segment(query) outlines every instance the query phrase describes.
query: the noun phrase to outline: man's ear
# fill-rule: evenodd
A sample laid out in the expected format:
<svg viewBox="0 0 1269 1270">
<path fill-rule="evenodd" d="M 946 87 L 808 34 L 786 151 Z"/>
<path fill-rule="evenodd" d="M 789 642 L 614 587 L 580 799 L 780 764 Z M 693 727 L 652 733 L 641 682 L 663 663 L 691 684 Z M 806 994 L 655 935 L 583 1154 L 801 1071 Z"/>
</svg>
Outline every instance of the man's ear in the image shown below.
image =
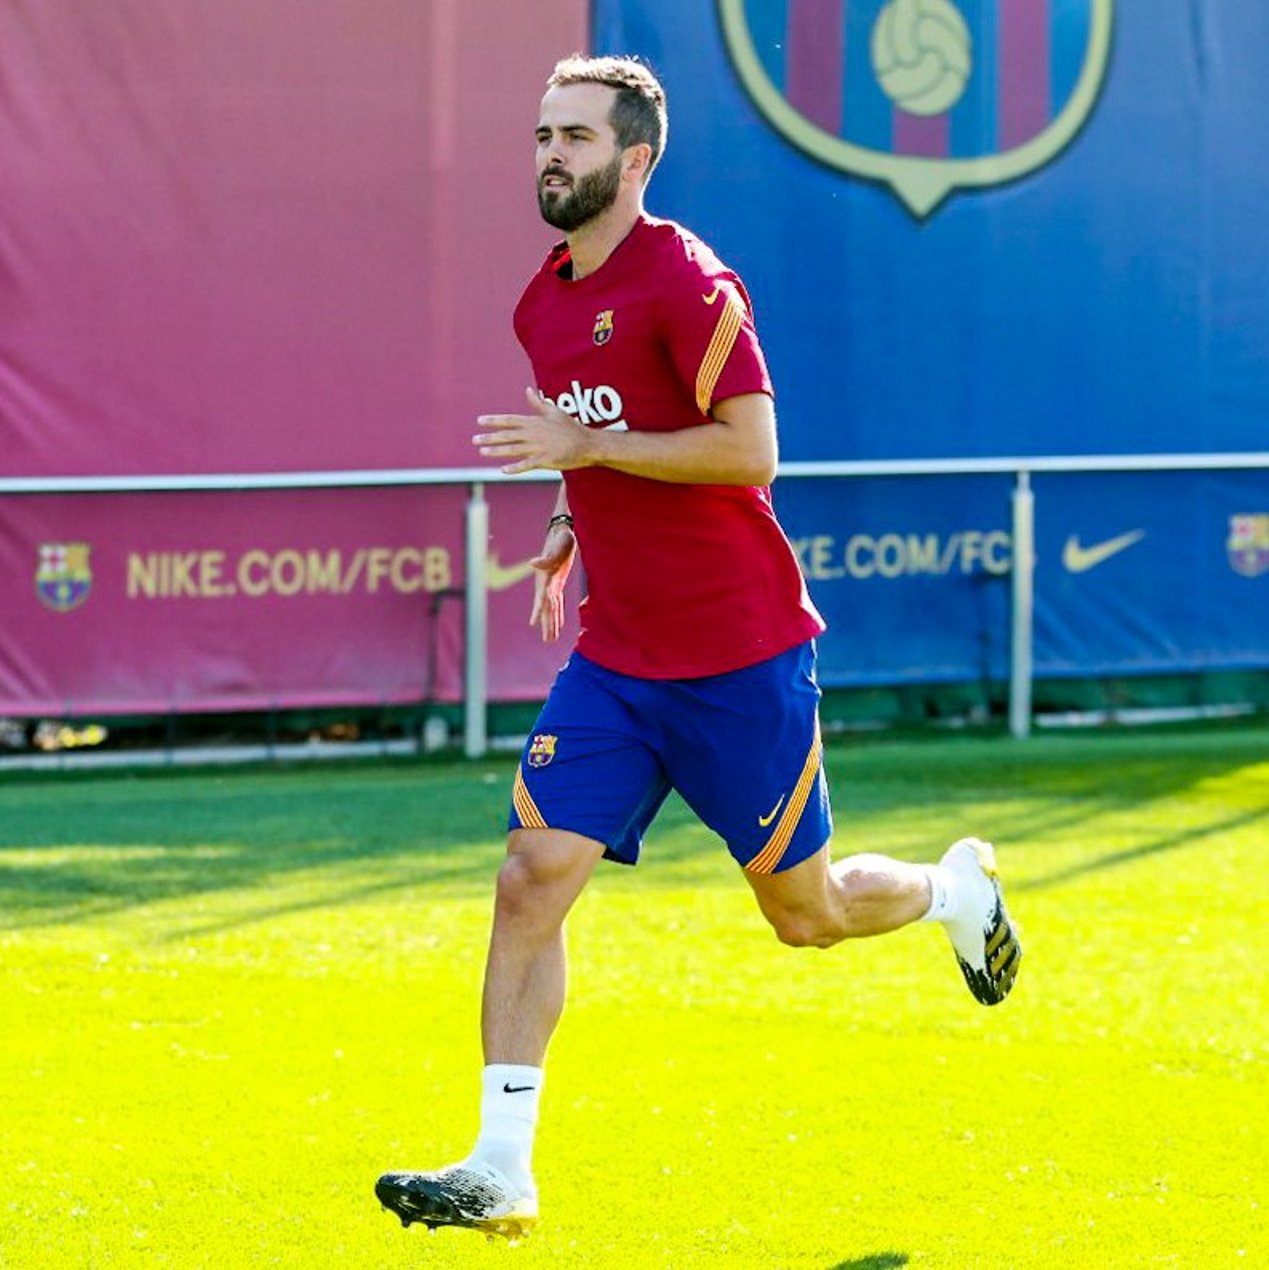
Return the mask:
<svg viewBox="0 0 1269 1270">
<path fill-rule="evenodd" d="M 650 169 L 652 154 L 651 146 L 647 143 L 638 143 L 625 149 L 625 171 L 636 177 L 641 182 L 645 181 Z"/>
</svg>

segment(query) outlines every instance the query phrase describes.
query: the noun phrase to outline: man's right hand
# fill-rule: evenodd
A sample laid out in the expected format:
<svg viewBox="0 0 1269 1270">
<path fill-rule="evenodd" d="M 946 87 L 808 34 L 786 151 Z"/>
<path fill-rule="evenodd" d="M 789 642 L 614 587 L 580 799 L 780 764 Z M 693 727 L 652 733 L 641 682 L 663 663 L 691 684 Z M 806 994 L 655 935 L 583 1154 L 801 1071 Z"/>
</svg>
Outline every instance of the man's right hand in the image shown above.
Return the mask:
<svg viewBox="0 0 1269 1270">
<path fill-rule="evenodd" d="M 559 638 L 564 622 L 564 596 L 565 586 L 576 555 L 576 540 L 571 527 L 562 523 L 550 527 L 542 552 L 530 561 L 534 568 L 534 598 L 528 624 L 539 627 L 543 642 L 553 642 Z"/>
</svg>

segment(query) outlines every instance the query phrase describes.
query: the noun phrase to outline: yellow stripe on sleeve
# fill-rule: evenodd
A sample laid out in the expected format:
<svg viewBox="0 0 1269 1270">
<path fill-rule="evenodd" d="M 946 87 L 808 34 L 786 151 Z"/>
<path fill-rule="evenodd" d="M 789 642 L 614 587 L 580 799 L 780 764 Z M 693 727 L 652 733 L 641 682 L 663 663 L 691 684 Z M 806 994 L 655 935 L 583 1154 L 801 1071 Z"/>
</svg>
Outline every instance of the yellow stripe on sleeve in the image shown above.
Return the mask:
<svg viewBox="0 0 1269 1270">
<path fill-rule="evenodd" d="M 817 725 L 816 735 L 793 793 L 774 831 L 760 852 L 745 867 L 750 873 L 769 874 L 775 871 L 787 850 L 797 825 L 800 820 L 817 777 L 821 762 L 822 748 Z"/>
<path fill-rule="evenodd" d="M 723 301 L 720 314 L 711 340 L 700 365 L 696 385 L 696 402 L 702 414 L 708 415 L 713 398 L 713 394 L 742 326 L 745 314 L 744 305 L 734 290 L 729 287 L 721 290 Z"/>
<path fill-rule="evenodd" d="M 513 786 L 512 797 L 513 806 L 523 828 L 548 829 L 546 821 L 537 807 L 525 784 L 521 770 L 517 768 Z"/>
</svg>

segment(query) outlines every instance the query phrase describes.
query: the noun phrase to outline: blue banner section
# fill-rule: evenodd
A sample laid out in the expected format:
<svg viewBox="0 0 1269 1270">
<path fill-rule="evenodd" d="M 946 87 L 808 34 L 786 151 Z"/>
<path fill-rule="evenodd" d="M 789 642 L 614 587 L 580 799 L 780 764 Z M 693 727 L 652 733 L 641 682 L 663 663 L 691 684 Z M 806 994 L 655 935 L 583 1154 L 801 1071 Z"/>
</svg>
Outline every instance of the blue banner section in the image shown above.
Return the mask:
<svg viewBox="0 0 1269 1270">
<path fill-rule="evenodd" d="M 747 281 L 776 384 L 784 460 L 812 460 L 1269 451 L 1269 163 L 1268 10 L 1251 0 L 1160 7 L 1114 0 L 727 0 L 688 6 L 673 0 L 596 0 L 593 27 L 596 51 L 640 54 L 662 75 L 671 105 L 670 145 L 649 191 L 649 207 L 698 231 Z M 1269 666 L 1269 473 L 1037 476 L 1036 664 L 1038 675 L 1090 675 Z M 1009 478 L 934 478 L 782 482 L 777 501 L 831 629 L 821 649 L 827 684 L 1002 678 L 1008 672 Z"/>
<path fill-rule="evenodd" d="M 1036 663 L 1039 674 L 1069 675 L 1110 670 L 1122 673 L 1254 668 L 1269 665 L 1269 472 L 1237 474 L 1136 474 L 1053 476 L 1037 479 Z"/>
<path fill-rule="evenodd" d="M 777 511 L 797 551 L 813 597 L 830 627 L 820 647 L 821 680 L 827 684 L 880 684 L 928 680 L 997 679 L 1007 676 L 1011 546 L 1009 481 L 1002 477 L 934 478 L 914 483 L 903 479 L 785 481 L 776 486 Z"/>
<path fill-rule="evenodd" d="M 1041 678 L 1261 668 L 1269 662 L 1269 473 L 1111 473 L 1036 476 L 1035 671 Z M 822 680 L 836 686 L 914 682 L 1000 681 L 1008 677 L 1012 564 L 1011 483 L 1006 477 L 943 477 L 786 481 L 777 486 L 777 509 L 794 543 L 815 600 L 831 626 L 820 647 Z"/>
</svg>

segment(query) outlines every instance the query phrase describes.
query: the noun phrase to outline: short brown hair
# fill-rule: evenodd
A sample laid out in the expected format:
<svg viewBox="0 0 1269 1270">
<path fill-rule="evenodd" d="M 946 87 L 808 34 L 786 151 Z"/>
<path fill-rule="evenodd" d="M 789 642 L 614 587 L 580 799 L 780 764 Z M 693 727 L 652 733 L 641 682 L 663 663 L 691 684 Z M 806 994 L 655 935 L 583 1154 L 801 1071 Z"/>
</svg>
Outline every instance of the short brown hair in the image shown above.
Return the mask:
<svg viewBox="0 0 1269 1270">
<path fill-rule="evenodd" d="M 664 150 L 668 129 L 668 116 L 664 89 L 650 68 L 637 58 L 613 56 L 591 57 L 578 53 L 563 59 L 557 63 L 547 82 L 549 88 L 592 83 L 614 88 L 616 95 L 609 117 L 619 148 L 645 143 L 651 147 L 651 158 L 645 180 L 651 174 Z"/>
</svg>

